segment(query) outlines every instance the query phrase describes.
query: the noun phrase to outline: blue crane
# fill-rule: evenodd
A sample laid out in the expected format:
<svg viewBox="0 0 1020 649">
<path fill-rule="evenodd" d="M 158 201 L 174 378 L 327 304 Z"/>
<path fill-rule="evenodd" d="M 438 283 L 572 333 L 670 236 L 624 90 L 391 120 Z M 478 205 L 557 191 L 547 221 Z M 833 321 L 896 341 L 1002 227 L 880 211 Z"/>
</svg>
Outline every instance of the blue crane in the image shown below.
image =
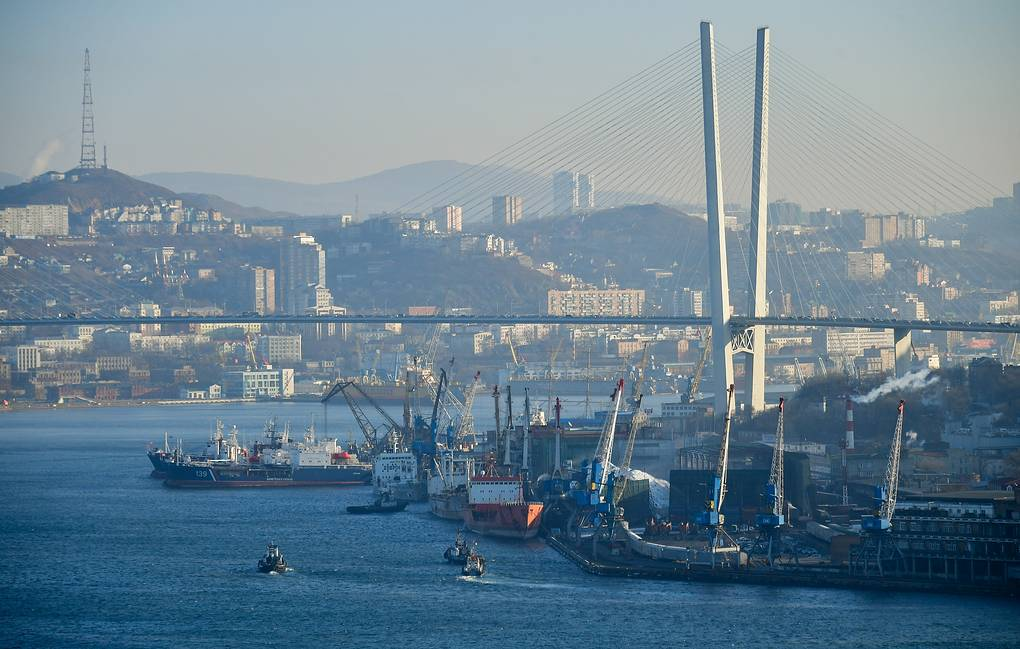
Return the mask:
<svg viewBox="0 0 1020 649">
<path fill-rule="evenodd" d="M 862 516 L 861 527 L 861 541 L 859 549 L 851 559 L 850 566 L 852 572 L 867 575 L 873 567 L 879 575 L 883 575 L 889 562 L 902 558 L 902 554 L 891 538 L 892 520 L 897 500 L 905 405 L 905 400 L 899 400 L 898 411 L 884 482 L 875 487 L 876 514 Z"/>
<path fill-rule="evenodd" d="M 712 565 L 715 566 L 715 554 L 719 552 L 732 552 L 738 549 L 736 544 L 723 527 L 725 520 L 722 509 L 727 490 L 728 456 L 735 387 L 731 384 L 727 391 L 726 409 L 718 462 L 707 496 L 704 511 L 699 513 L 695 518 L 695 523 L 708 529 L 709 551 L 712 555 Z"/>
<path fill-rule="evenodd" d="M 778 408 L 778 417 L 773 455 L 769 481 L 765 486 L 765 509 L 756 516 L 756 524 L 759 531 L 753 552 L 763 551 L 768 565 L 773 565 L 775 545 L 778 541 L 780 528 L 786 523 L 785 513 L 784 472 L 784 408 L 785 400 L 780 398 Z"/>
</svg>

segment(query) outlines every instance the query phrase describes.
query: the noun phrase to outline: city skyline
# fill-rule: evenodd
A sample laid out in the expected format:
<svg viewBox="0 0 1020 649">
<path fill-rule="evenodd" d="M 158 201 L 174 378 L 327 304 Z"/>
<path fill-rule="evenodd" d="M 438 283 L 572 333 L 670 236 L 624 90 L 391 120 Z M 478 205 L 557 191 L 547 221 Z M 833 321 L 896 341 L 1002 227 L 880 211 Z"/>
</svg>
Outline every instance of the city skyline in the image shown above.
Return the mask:
<svg viewBox="0 0 1020 649">
<path fill-rule="evenodd" d="M 392 30 L 387 9 L 304 5 L 297 9 L 246 8 L 229 31 L 219 28 L 236 6 L 176 5 L 153 16 L 153 9 L 113 3 L 85 10 L 69 4 L 39 8 L 13 2 L 1 10 L 0 69 L 11 96 L 1 132 L 7 145 L 0 154 L 0 170 L 24 176 L 53 167 L 64 170 L 77 164 L 80 132 L 81 53 L 91 48 L 98 148 L 109 145 L 111 166 L 136 174 L 161 171 L 200 171 L 243 174 L 311 183 L 342 180 L 425 160 L 448 159 L 475 162 L 596 95 L 614 83 L 695 38 L 690 26 L 703 13 L 713 13 L 721 42 L 739 50 L 754 25 L 773 24 L 775 44 L 890 119 L 997 186 L 1007 190 L 1020 166 L 1020 127 L 1009 117 L 1020 112 L 1020 90 L 1005 81 L 1020 51 L 1013 37 L 1020 11 L 1013 3 L 985 3 L 980 14 L 948 3 L 938 11 L 921 11 L 922 4 L 898 4 L 892 11 L 874 3 L 852 10 L 833 7 L 682 9 L 660 4 L 617 10 L 608 7 L 542 8 L 543 23 L 521 31 L 527 12 L 499 24 L 498 30 L 520 34 L 517 44 L 493 45 L 469 28 L 493 19 L 493 9 L 452 4 L 421 8 L 406 4 L 388 7 L 408 19 Z M 150 22 L 186 30 L 195 37 L 185 52 L 150 27 Z M 624 47 L 615 36 L 631 25 L 643 25 L 642 37 Z M 322 35 L 339 23 L 356 26 L 334 40 Z M 271 29 L 279 38 L 253 42 L 247 34 Z M 400 98 L 405 95 L 418 98 L 412 111 Z M 982 35 L 982 39 L 952 38 L 953 33 Z M 143 56 L 123 57 L 117 50 L 144 52 Z M 43 25 L 52 38 L 39 39 Z M 278 120 L 285 109 L 292 119 Z"/>
</svg>

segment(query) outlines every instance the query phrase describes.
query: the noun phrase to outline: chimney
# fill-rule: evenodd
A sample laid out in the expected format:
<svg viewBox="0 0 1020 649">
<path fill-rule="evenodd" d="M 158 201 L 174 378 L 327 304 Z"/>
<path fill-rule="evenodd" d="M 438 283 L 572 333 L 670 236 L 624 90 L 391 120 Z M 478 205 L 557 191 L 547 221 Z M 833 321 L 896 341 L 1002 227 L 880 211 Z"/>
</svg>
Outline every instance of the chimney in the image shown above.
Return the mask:
<svg viewBox="0 0 1020 649">
<path fill-rule="evenodd" d="M 847 450 L 852 450 L 855 448 L 854 443 L 854 411 L 853 400 L 848 398 L 846 401 L 846 423 L 845 440 Z"/>
</svg>

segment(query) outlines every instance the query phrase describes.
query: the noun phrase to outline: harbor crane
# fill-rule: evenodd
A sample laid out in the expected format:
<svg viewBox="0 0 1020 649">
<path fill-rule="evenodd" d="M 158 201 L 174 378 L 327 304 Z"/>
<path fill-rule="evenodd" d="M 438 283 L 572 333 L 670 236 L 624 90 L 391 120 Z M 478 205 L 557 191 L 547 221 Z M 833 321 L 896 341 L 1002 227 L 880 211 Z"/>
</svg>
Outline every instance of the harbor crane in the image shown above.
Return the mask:
<svg viewBox="0 0 1020 649">
<path fill-rule="evenodd" d="M 639 395 L 635 403 L 623 460 L 619 468 L 618 474 L 615 480 L 613 495 L 613 501 L 614 507 L 621 500 L 628 480 L 628 475 L 631 469 L 632 458 L 638 431 L 648 421 L 648 415 L 641 408 L 642 395 Z"/>
<path fill-rule="evenodd" d="M 902 554 L 891 538 L 892 520 L 897 500 L 902 442 L 905 401 L 899 400 L 898 411 L 884 482 L 875 487 L 875 498 L 877 509 L 875 514 L 862 516 L 861 527 L 861 541 L 858 551 L 851 557 L 850 568 L 852 574 L 859 573 L 867 576 L 873 568 L 881 577 L 891 562 L 897 562 L 902 558 Z"/>
<path fill-rule="evenodd" d="M 732 420 L 735 387 L 732 383 L 727 390 L 726 410 L 717 466 L 707 497 L 704 511 L 699 513 L 694 519 L 697 524 L 708 529 L 709 551 L 712 556 L 712 565 L 714 568 L 716 554 L 739 551 L 739 547 L 725 530 L 724 525 L 725 520 L 722 511 L 727 489 L 729 442 Z"/>
<path fill-rule="evenodd" d="M 631 389 L 631 393 L 627 400 L 629 406 L 636 408 L 642 395 L 642 389 L 646 380 L 646 369 L 649 356 L 649 345 L 647 342 L 643 347 L 642 356 L 636 368 L 636 377 Z"/>
<path fill-rule="evenodd" d="M 767 565 L 772 566 L 775 559 L 774 551 L 779 540 L 779 530 L 786 523 L 785 510 L 786 506 L 784 488 L 784 399 L 780 398 L 778 406 L 778 417 L 769 482 L 765 486 L 765 509 L 755 517 L 758 534 L 752 554 L 764 554 Z"/>
<path fill-rule="evenodd" d="M 624 381 L 620 379 L 611 396 L 613 407 L 605 421 L 591 466 L 591 477 L 590 482 L 593 500 L 591 504 L 596 505 L 604 504 L 606 500 L 605 496 L 607 488 L 611 488 L 611 465 L 616 423 L 623 395 Z"/>
<path fill-rule="evenodd" d="M 702 341 L 702 354 L 696 366 L 688 387 L 686 398 L 687 403 L 693 403 L 697 397 L 704 370 L 711 354 L 711 349 L 712 333 L 710 328 L 706 328 Z"/>
<path fill-rule="evenodd" d="M 453 441 L 454 446 L 460 446 L 466 443 L 469 437 L 471 440 L 466 444 L 472 448 L 476 445 L 474 422 L 472 411 L 474 401 L 479 388 L 480 372 L 476 372 L 472 383 L 465 397 L 463 408 L 456 429 Z"/>
<path fill-rule="evenodd" d="M 386 437 L 392 434 L 400 434 L 402 438 L 406 432 L 389 414 L 356 383 L 352 381 L 338 381 L 333 386 L 320 400 L 324 408 L 324 427 L 328 436 L 328 402 L 338 393 L 342 394 L 364 436 L 370 452 L 374 455 L 379 452 Z M 389 428 L 383 432 L 371 422 L 367 415 L 352 393 L 356 393 L 376 410 L 383 418 Z"/>
</svg>

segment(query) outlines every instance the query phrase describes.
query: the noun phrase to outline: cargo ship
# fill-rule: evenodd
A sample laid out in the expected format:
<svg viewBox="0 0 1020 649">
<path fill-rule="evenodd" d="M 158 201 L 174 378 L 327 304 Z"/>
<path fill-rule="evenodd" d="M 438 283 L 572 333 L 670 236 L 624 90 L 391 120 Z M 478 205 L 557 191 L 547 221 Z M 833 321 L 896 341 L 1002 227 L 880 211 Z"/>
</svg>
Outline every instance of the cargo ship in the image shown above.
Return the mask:
<svg viewBox="0 0 1020 649">
<path fill-rule="evenodd" d="M 166 485 L 173 487 L 214 488 L 309 486 L 349 486 L 370 484 L 372 479 L 372 465 L 359 460 L 355 451 L 343 449 L 335 439 L 316 441 L 313 428 L 309 428 L 302 443 L 290 443 L 286 429 L 282 435 L 276 434 L 275 421 L 271 427 L 267 427 L 268 442 L 256 442 L 250 452 L 238 443 L 236 427 L 227 440 L 218 435 L 215 439 L 215 452 L 214 456 L 196 459 L 188 457 L 166 464 Z"/>
<path fill-rule="evenodd" d="M 426 499 L 426 493 L 425 486 L 419 475 L 419 459 L 413 452 L 394 449 L 381 452 L 374 458 L 372 472 L 372 483 L 376 493 L 388 493 L 395 499 L 411 502 L 422 501 Z"/>
<path fill-rule="evenodd" d="M 463 514 L 463 520 L 466 527 L 476 533 L 522 540 L 533 538 L 539 532 L 544 503 L 528 499 L 526 479 L 520 474 L 505 476 L 496 475 L 493 462 L 482 473 L 469 479 L 467 491 L 468 502 Z"/>
<path fill-rule="evenodd" d="M 433 459 L 433 468 L 430 473 L 427 484 L 430 509 L 435 516 L 443 519 L 461 521 L 467 506 L 467 487 L 469 478 L 474 470 L 474 458 L 470 455 L 445 451 L 438 457 Z"/>
</svg>

